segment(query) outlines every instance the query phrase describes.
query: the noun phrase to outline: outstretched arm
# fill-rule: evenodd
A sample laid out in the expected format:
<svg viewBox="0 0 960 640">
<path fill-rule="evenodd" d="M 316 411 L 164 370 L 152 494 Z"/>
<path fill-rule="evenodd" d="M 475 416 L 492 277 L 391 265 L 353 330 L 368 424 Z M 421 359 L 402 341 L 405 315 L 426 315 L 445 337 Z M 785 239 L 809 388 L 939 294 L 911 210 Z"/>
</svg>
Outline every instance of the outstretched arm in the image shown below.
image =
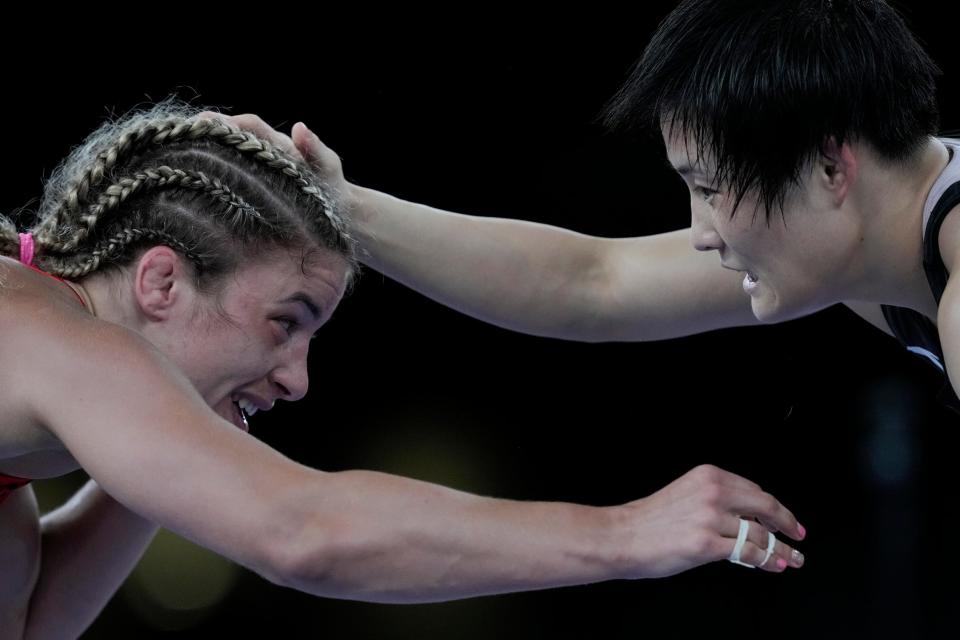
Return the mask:
<svg viewBox="0 0 960 640">
<path fill-rule="evenodd" d="M 693 250 L 689 229 L 646 237 L 612 239 L 589 236 L 553 226 L 512 219 L 472 216 L 440 210 L 349 183 L 344 177 L 339 157 L 302 124 L 294 125 L 292 138 L 276 131 L 255 115 L 227 116 L 208 114 L 250 131 L 290 153 L 300 155 L 323 176 L 350 211 L 353 231 L 363 250 L 362 259 L 372 267 L 443 304 L 490 323 L 529 334 L 584 341 L 634 341 L 664 339 L 726 327 L 757 324 L 742 288 L 742 275 L 721 268 L 715 256 Z"/>
<path fill-rule="evenodd" d="M 19 335 L 0 344 L 3 360 L 36 364 L 18 368 L 17 375 L 1 374 L 3 401 L 19 398 L 26 410 L 58 437 L 104 490 L 134 512 L 253 569 L 270 580 L 319 595 L 387 602 L 420 602 L 606 580 L 666 575 L 729 556 L 741 516 L 759 518 L 770 528 L 799 539 L 799 524 L 781 504 L 754 484 L 718 469 L 700 468 L 652 496 L 619 507 L 599 508 L 565 503 L 519 502 L 481 497 L 414 480 L 366 471 L 325 473 L 298 465 L 216 416 L 172 365 L 139 337 L 119 327 L 53 310 L 16 329 Z M 756 564 L 763 560 L 767 534 L 755 524 L 743 559 Z M 777 560 L 793 561 L 790 548 L 780 543 L 765 569 L 781 570 Z M 68 593 L 52 573 L 47 584 L 50 592 Z M 60 364 L 53 369 L 37 364 L 54 360 Z"/>
</svg>

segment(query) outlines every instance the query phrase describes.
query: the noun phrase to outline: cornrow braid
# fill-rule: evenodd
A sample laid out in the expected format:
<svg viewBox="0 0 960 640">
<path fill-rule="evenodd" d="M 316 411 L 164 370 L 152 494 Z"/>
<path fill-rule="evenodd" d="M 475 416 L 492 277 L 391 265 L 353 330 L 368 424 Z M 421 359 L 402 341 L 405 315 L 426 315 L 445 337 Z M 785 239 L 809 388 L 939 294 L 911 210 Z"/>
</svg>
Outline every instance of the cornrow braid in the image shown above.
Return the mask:
<svg viewBox="0 0 960 640">
<path fill-rule="evenodd" d="M 271 168 L 278 170 L 294 179 L 300 186 L 303 192 L 320 203 L 324 214 L 337 233 L 346 234 L 345 226 L 333 214 L 333 208 L 330 201 L 313 181 L 306 178 L 303 172 L 293 160 L 267 142 L 218 120 L 171 118 L 160 122 L 147 122 L 142 128 L 123 133 L 114 145 L 100 152 L 93 164 L 66 195 L 61 206 L 47 218 L 47 222 L 38 230 L 37 241 L 51 250 L 65 252 L 77 246 L 97 223 L 100 214 L 92 212 L 82 218 L 83 224 L 73 238 L 61 243 L 54 239 L 56 229 L 67 214 L 78 211 L 88 202 L 90 190 L 100 184 L 109 171 L 130 154 L 149 145 L 163 145 L 182 140 L 197 140 L 208 137 L 251 157 Z"/>
<path fill-rule="evenodd" d="M 19 237 L 16 226 L 10 219 L 0 214 L 0 255 L 14 255 L 19 253 Z"/>
<path fill-rule="evenodd" d="M 235 213 L 242 216 L 250 216 L 262 224 L 269 224 L 255 208 L 233 192 L 218 179 L 206 176 L 203 172 L 190 170 L 174 169 L 168 166 L 160 166 L 139 171 L 131 177 L 122 178 L 107 187 L 97 199 L 96 203 L 90 205 L 88 214 L 80 218 L 88 231 L 94 227 L 97 221 L 104 213 L 117 208 L 130 197 L 150 189 L 158 189 L 166 187 L 192 189 L 204 192 L 227 205 L 226 214 Z M 86 234 L 78 234 L 60 246 L 52 245 L 49 250 L 59 253 L 66 253 L 75 250 Z"/>
<path fill-rule="evenodd" d="M 134 259 L 138 249 L 151 243 L 167 244 L 196 265 L 198 286 L 215 280 L 249 256 L 256 256 L 272 248 L 299 249 L 305 258 L 315 249 L 331 250 L 347 260 L 349 278 L 357 272 L 356 249 L 342 210 L 313 171 L 267 142 L 216 119 L 199 118 L 195 108 L 169 101 L 102 126 L 69 156 L 48 180 L 33 232 L 37 265 L 65 278 L 81 278 L 109 266 L 123 266 Z M 20 243 L 16 227 L 10 219 L 0 216 L 0 253 L 15 256 Z"/>
<path fill-rule="evenodd" d="M 128 228 L 101 242 L 92 250 L 88 256 L 84 256 L 79 260 L 70 261 L 58 266 L 55 259 L 48 269 L 50 273 L 61 277 L 74 279 L 82 277 L 97 270 L 102 260 L 115 256 L 122 252 L 125 247 L 135 242 L 144 241 L 150 241 L 168 246 L 180 252 L 192 262 L 199 271 L 203 271 L 203 260 L 201 256 L 190 250 L 187 246 L 171 235 L 158 230 L 146 229 Z"/>
</svg>

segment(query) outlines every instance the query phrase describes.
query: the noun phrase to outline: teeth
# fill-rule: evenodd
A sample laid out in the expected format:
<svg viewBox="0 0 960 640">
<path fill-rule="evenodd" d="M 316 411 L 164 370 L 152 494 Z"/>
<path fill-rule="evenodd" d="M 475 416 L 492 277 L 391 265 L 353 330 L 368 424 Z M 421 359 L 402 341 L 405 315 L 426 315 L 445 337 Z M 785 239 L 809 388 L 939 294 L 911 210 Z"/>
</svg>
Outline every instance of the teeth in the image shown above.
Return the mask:
<svg viewBox="0 0 960 640">
<path fill-rule="evenodd" d="M 258 408 L 251 402 L 244 398 L 242 398 L 237 401 L 237 404 L 247 415 L 252 417 L 254 415 L 258 412 Z"/>
</svg>

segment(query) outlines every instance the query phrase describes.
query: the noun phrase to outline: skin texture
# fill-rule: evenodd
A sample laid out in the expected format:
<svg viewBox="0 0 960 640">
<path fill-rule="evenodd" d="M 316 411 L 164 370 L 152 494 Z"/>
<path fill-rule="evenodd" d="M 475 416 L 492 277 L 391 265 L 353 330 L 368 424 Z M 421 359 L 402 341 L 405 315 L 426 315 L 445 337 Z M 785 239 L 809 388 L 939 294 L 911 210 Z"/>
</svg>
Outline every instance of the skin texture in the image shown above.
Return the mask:
<svg viewBox="0 0 960 640">
<path fill-rule="evenodd" d="M 0 444 L 0 472 L 30 478 L 52 477 L 82 467 L 94 478 L 70 503 L 39 520 L 31 488 L 18 490 L 0 506 L 0 555 L 6 569 L 0 582 L 3 628 L 8 637 L 74 637 L 89 625 L 135 564 L 159 525 L 215 551 L 275 582 L 317 595 L 383 602 L 423 602 L 626 578 L 659 577 L 728 557 L 733 547 L 741 517 L 755 519 L 741 558 L 773 572 L 800 566 L 804 558 L 780 540 L 764 564 L 769 529 L 799 540 L 804 529 L 784 506 L 754 483 L 714 467 L 700 466 L 651 496 L 618 506 L 601 508 L 563 503 L 516 502 L 480 497 L 418 481 L 367 471 L 327 473 L 296 464 L 243 432 L 232 402 L 239 397 L 265 410 L 276 400 L 299 400 L 308 390 L 306 359 L 311 335 L 325 323 L 343 294 L 347 266 L 335 255 L 276 252 L 244 265 L 209 296 L 194 289 L 189 264 L 167 246 L 153 247 L 118 275 L 91 277 L 80 283 L 60 283 L 3 257 L 0 359 L 23 364 L 0 372 L 0 406 L 5 416 L 5 437 Z"/>
</svg>

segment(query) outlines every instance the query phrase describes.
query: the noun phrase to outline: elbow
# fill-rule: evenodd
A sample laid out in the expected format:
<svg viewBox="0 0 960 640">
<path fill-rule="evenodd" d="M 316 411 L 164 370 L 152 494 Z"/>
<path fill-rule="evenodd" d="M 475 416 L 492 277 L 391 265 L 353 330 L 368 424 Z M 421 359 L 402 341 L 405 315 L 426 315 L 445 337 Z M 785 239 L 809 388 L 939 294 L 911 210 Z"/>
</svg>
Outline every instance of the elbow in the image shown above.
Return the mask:
<svg viewBox="0 0 960 640">
<path fill-rule="evenodd" d="M 260 553 L 262 559 L 258 573 L 267 580 L 277 585 L 323 596 L 343 597 L 343 589 L 337 587 L 346 574 L 357 545 L 356 537 L 349 533 L 349 527 L 342 516 L 330 516 L 324 519 L 316 515 L 299 524 L 296 518 L 292 519 L 294 524 L 276 528 L 264 541 Z"/>
<path fill-rule="evenodd" d="M 546 337 L 578 342 L 595 343 L 612 341 L 609 331 L 617 305 L 617 278 L 608 258 L 605 238 L 587 238 L 575 247 L 570 258 L 561 266 L 555 265 L 537 283 L 524 311 L 525 317 L 533 319 L 531 325 L 520 327 L 509 324 L 503 325 L 508 328 Z M 540 273 L 536 265 L 527 268 L 535 273 Z"/>
<path fill-rule="evenodd" d="M 278 519 L 268 535 L 263 536 L 258 544 L 256 570 L 262 577 L 276 585 L 316 593 L 318 588 L 327 582 L 337 555 L 328 527 L 294 524 L 295 519 Z"/>
<path fill-rule="evenodd" d="M 260 575 L 276 585 L 297 590 L 317 596 L 374 602 L 405 602 L 384 581 L 383 573 L 388 573 L 395 558 L 373 539 L 363 540 L 362 531 L 342 520 L 337 523 L 326 522 L 322 527 L 303 531 L 301 536 L 284 542 L 274 541 L 269 550 L 268 561 Z"/>
<path fill-rule="evenodd" d="M 276 585 L 302 591 L 306 591 L 305 585 L 309 583 L 317 584 L 322 581 L 324 570 L 326 551 L 322 549 L 313 549 L 308 551 L 306 547 L 298 542 L 284 545 L 275 542 L 264 552 L 264 560 L 257 572 L 262 577 Z M 307 578 L 311 571 L 314 575 L 314 581 Z"/>
<path fill-rule="evenodd" d="M 622 283 L 617 276 L 616 270 L 601 256 L 596 256 L 589 267 L 584 269 L 579 283 L 580 299 L 579 305 L 584 311 L 580 313 L 575 340 L 593 344 L 617 340 L 617 318 L 622 315 L 623 306 L 621 289 Z"/>
<path fill-rule="evenodd" d="M 260 542 L 256 544 L 256 559 L 248 565 L 265 579 L 280 586 L 296 589 L 316 596 L 379 601 L 383 571 L 396 562 L 395 536 L 385 536 L 382 522 L 371 519 L 330 496 L 341 493 L 328 485 L 332 474 L 327 474 L 323 489 L 319 491 L 316 482 L 302 482 L 272 495 L 270 524 L 266 529 L 260 528 L 254 538 Z"/>
</svg>

